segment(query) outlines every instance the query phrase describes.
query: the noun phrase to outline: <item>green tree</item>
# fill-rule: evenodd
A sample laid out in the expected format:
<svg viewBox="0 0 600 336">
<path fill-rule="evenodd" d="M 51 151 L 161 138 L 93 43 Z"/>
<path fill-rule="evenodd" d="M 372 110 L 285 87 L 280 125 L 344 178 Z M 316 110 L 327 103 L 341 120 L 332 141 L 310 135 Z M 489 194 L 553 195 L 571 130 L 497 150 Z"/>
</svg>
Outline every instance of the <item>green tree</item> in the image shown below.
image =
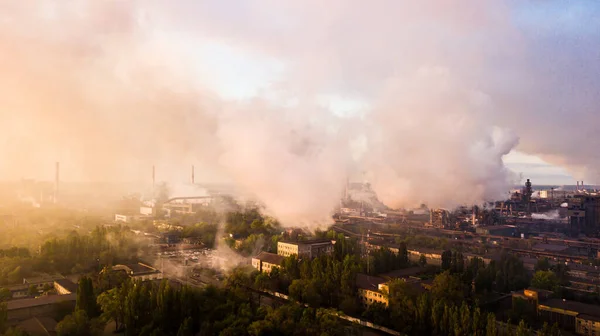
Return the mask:
<svg viewBox="0 0 600 336">
<path fill-rule="evenodd" d="M 516 336 L 530 336 L 532 335 L 531 331 L 527 326 L 524 320 L 521 320 L 516 330 Z"/>
<path fill-rule="evenodd" d="M 486 336 L 497 336 L 498 334 L 497 324 L 495 315 L 493 313 L 489 313 L 487 317 L 486 330 Z"/>
<path fill-rule="evenodd" d="M 537 271 L 549 271 L 551 266 L 548 259 L 546 258 L 541 258 L 543 259 L 538 259 L 534 270 Z"/>
<path fill-rule="evenodd" d="M 441 266 L 443 270 L 447 270 L 451 268 L 452 262 L 452 251 L 446 250 L 444 251 L 443 251 L 441 256 L 442 262 Z"/>
<path fill-rule="evenodd" d="M 192 318 L 188 316 L 181 325 L 177 333 L 177 336 L 194 336 L 192 324 Z"/>
<path fill-rule="evenodd" d="M 4 331 L 5 330 L 7 325 L 8 315 L 7 304 L 2 302 L 1 304 L 0 302 L 0 332 Z"/>
<path fill-rule="evenodd" d="M 113 288 L 99 295 L 97 299 L 97 302 L 101 309 L 102 313 L 101 317 L 107 322 L 111 320 L 115 321 L 115 331 L 119 330 L 121 329 L 122 317 L 123 316 L 122 305 L 119 299 L 121 292 L 118 288 Z"/>
<path fill-rule="evenodd" d="M 423 254 L 421 254 L 419 258 L 419 264 L 421 267 L 425 267 L 427 264 L 427 259 L 425 255 Z"/>
<path fill-rule="evenodd" d="M 464 298 L 465 289 L 463 284 L 460 280 L 458 276 L 451 274 L 450 275 L 450 271 L 445 271 L 435 277 L 432 285 L 431 292 L 432 296 L 436 298 L 444 300 L 449 303 L 459 304 Z"/>
<path fill-rule="evenodd" d="M 551 336 L 551 328 L 547 322 L 544 322 L 543 325 L 542 329 L 538 332 L 538 336 Z"/>
<path fill-rule="evenodd" d="M 535 288 L 554 291 L 558 289 L 559 284 L 559 280 L 555 273 L 551 271 L 537 271 L 534 275 L 531 282 L 531 286 Z"/>
<path fill-rule="evenodd" d="M 0 288 L 0 302 L 5 302 L 11 299 L 12 298 L 12 294 L 10 290 L 7 288 Z"/>
<path fill-rule="evenodd" d="M 99 310 L 97 304 L 97 299 L 94 292 L 93 284 L 91 278 L 84 276 L 80 278 L 78 287 L 77 292 L 76 309 L 83 310 L 88 317 L 97 317 L 99 314 Z"/>
<path fill-rule="evenodd" d="M 30 285 L 28 291 L 28 295 L 32 297 L 36 297 L 39 294 L 38 289 L 36 285 Z"/>
<path fill-rule="evenodd" d="M 73 314 L 66 316 L 62 321 L 57 324 L 56 328 L 57 336 L 88 336 L 93 334 L 90 321 L 85 311 L 81 310 L 76 310 Z"/>
</svg>

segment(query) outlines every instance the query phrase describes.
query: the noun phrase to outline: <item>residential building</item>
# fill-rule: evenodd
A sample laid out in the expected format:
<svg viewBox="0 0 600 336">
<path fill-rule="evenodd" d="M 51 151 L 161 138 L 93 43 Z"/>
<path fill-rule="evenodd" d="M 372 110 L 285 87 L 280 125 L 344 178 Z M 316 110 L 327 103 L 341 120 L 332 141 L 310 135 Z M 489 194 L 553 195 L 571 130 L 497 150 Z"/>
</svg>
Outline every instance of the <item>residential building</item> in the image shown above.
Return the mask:
<svg viewBox="0 0 600 336">
<path fill-rule="evenodd" d="M 273 268 L 281 266 L 285 257 L 281 255 L 271 253 L 267 252 L 261 252 L 256 256 L 252 258 L 252 266 L 260 272 L 270 273 Z"/>
<path fill-rule="evenodd" d="M 387 280 L 383 278 L 358 273 L 356 277 L 356 283 L 358 290 L 358 296 L 362 303 L 365 307 L 374 303 L 380 303 L 386 306 L 389 304 L 387 293 L 388 288 L 387 284 Z"/>
<path fill-rule="evenodd" d="M 334 249 L 332 241 L 328 239 L 323 239 L 319 240 L 295 241 L 284 241 L 278 242 L 277 254 L 285 257 L 293 255 L 296 255 L 300 258 L 314 258 L 323 255 L 329 255 L 333 253 Z"/>
</svg>

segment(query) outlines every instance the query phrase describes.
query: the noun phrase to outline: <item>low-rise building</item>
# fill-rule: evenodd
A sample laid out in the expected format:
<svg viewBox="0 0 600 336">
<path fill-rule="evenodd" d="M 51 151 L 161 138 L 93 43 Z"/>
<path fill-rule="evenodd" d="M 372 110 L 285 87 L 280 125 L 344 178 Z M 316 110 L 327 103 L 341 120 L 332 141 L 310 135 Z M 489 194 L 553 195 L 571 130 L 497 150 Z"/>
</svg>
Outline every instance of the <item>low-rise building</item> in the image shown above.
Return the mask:
<svg viewBox="0 0 600 336">
<path fill-rule="evenodd" d="M 574 301 L 557 299 L 552 298 L 552 292 L 532 288 L 522 291 L 513 293 L 513 301 L 518 298 L 526 301 L 541 319 L 551 324 L 557 323 L 562 328 L 566 330 L 573 331 L 580 335 L 596 336 L 600 334 L 600 306 L 587 304 Z"/>
<path fill-rule="evenodd" d="M 35 277 L 23 278 L 23 285 L 27 285 L 29 287 L 34 284 L 40 292 L 45 286 L 49 287 L 53 287 L 56 280 L 65 279 L 63 275 L 57 274 L 42 274 Z"/>
<path fill-rule="evenodd" d="M 50 316 L 56 312 L 59 308 L 68 306 L 70 309 L 74 309 L 77 295 L 74 293 L 71 294 L 63 295 L 52 295 L 42 296 L 38 298 L 33 298 L 8 301 L 7 303 L 7 317 L 9 321 L 20 321 L 35 317 L 44 316 Z"/>
<path fill-rule="evenodd" d="M 280 255 L 267 252 L 261 252 L 256 256 L 252 258 L 252 266 L 260 272 L 270 273 L 273 268 L 281 266 L 285 257 Z"/>
<path fill-rule="evenodd" d="M 438 250 L 423 248 L 416 249 L 408 249 L 408 256 L 410 261 L 415 262 L 419 262 L 422 254 L 426 257 L 427 264 L 440 266 L 442 263 L 442 251 Z"/>
<path fill-rule="evenodd" d="M 278 242 L 277 254 L 285 257 L 293 255 L 296 255 L 300 258 L 314 258 L 323 255 L 330 255 L 334 252 L 333 242 L 328 239 L 321 239 L 319 240 L 295 241 L 282 241 Z"/>
<path fill-rule="evenodd" d="M 29 296 L 29 285 L 22 284 L 20 285 L 8 286 L 7 289 L 10 290 L 12 299 L 16 299 L 25 298 Z"/>
<path fill-rule="evenodd" d="M 368 306 L 374 303 L 379 303 L 388 306 L 389 302 L 387 292 L 388 291 L 387 280 L 383 278 L 379 277 L 371 276 L 364 274 L 357 274 L 356 279 L 356 283 L 358 290 L 358 296 L 362 303 L 364 307 Z"/>
<path fill-rule="evenodd" d="M 135 280 L 147 281 L 150 280 L 159 280 L 163 278 L 162 272 L 153 267 L 140 262 L 136 264 L 120 265 L 116 265 L 112 267 L 112 271 L 123 271 L 131 278 Z"/>
<path fill-rule="evenodd" d="M 78 285 L 74 283 L 70 280 L 65 278 L 66 279 L 59 279 L 54 282 L 54 288 L 60 296 L 61 295 L 65 295 L 73 293 L 77 293 Z"/>
</svg>

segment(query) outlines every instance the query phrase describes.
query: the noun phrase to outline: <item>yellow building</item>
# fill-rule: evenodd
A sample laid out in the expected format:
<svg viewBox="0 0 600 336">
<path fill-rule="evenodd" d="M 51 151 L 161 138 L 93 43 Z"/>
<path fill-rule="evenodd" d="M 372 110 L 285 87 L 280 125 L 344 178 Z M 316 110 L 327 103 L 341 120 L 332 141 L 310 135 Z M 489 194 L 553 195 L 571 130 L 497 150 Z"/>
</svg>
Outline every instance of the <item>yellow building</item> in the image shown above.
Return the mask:
<svg viewBox="0 0 600 336">
<path fill-rule="evenodd" d="M 358 289 L 358 295 L 360 300 L 365 307 L 370 305 L 374 303 L 381 303 L 387 307 L 389 303 L 388 296 L 387 294 L 389 289 L 386 280 L 382 278 L 363 274 L 357 274 L 356 282 Z"/>
<path fill-rule="evenodd" d="M 266 252 L 262 252 L 256 256 L 252 258 L 252 266 L 260 272 L 270 273 L 274 267 L 281 267 L 284 257 L 280 255 L 275 254 Z"/>
<path fill-rule="evenodd" d="M 293 255 L 296 255 L 300 258 L 314 258 L 323 255 L 328 255 L 332 254 L 334 250 L 332 241 L 328 239 L 324 239 L 320 240 L 316 240 L 298 241 L 293 242 L 289 241 L 284 241 L 278 242 L 277 253 L 278 255 L 286 257 Z"/>
<path fill-rule="evenodd" d="M 528 301 L 536 310 L 541 319 L 551 324 L 557 323 L 563 329 L 575 332 L 580 335 L 593 336 L 600 336 L 600 307 L 595 305 L 586 304 L 574 301 L 549 298 L 552 292 L 530 288 L 520 292 L 513 293 L 513 298 L 519 298 Z"/>
<path fill-rule="evenodd" d="M 592 336 L 596 336 L 600 335 L 600 317 L 583 314 L 579 314 L 576 319 L 576 333 L 582 335 Z"/>
</svg>

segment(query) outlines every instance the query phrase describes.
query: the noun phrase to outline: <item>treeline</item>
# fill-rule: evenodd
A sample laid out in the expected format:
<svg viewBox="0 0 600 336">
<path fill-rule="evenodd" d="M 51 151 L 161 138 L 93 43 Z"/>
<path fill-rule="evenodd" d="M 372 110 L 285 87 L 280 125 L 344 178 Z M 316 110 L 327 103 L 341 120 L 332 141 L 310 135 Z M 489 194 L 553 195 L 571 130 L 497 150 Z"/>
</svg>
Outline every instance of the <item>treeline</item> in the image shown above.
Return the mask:
<svg viewBox="0 0 600 336">
<path fill-rule="evenodd" d="M 166 279 L 160 283 L 126 281 L 121 286 L 110 289 L 97 296 L 86 286 L 82 293 L 78 294 L 76 311 L 57 324 L 57 335 L 100 335 L 107 322 L 114 321 L 117 329 L 127 335 L 171 335 L 175 336 L 212 335 L 348 335 L 350 330 L 342 326 L 339 321 L 324 310 L 316 309 L 307 309 L 299 305 L 291 304 L 276 308 L 261 306 L 252 293 L 247 291 L 248 277 L 243 273 L 238 273 L 228 287 L 222 289 L 210 286 L 202 289 L 186 287 L 173 287 Z M 96 297 L 96 304 L 92 301 Z"/>
<path fill-rule="evenodd" d="M 143 247 L 136 242 L 135 234 L 130 231 L 128 227 L 115 226 L 111 227 L 98 226 L 88 235 L 80 235 L 74 231 L 64 238 L 53 238 L 46 241 L 33 253 L 25 248 L 13 248 L 0 251 L 0 285 L 6 285 L 20 283 L 24 277 L 31 276 L 38 272 L 51 273 L 58 272 L 62 274 L 80 273 L 90 271 L 98 271 L 104 266 L 128 262 L 138 255 Z"/>
</svg>

